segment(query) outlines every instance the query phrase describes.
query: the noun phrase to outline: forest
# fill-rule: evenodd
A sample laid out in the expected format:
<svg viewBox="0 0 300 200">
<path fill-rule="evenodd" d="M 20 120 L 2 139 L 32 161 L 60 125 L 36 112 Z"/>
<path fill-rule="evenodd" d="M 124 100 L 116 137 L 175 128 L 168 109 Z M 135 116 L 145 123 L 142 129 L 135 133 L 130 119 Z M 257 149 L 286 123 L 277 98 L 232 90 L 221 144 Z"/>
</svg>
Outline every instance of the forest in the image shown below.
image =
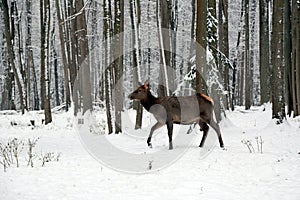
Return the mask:
<svg viewBox="0 0 300 200">
<path fill-rule="evenodd" d="M 167 199 L 175 200 L 226 199 L 264 200 L 277 199 L 300 200 L 300 0 L 294 0 L 0 0 L 0 200 L 45 200 L 62 199 L 66 200 Z"/>
<path fill-rule="evenodd" d="M 139 84 L 149 79 L 153 93 L 158 96 L 175 95 L 180 96 L 193 94 L 197 92 L 208 94 L 214 99 L 216 116 L 219 121 L 226 116 L 225 111 L 234 110 L 236 106 L 245 106 L 246 110 L 254 106 L 272 102 L 272 116 L 279 125 L 287 116 L 295 117 L 300 115 L 300 2 L 296 0 L 182 0 L 127 0 L 71 0 L 67 1 L 57 0 L 1 0 L 0 8 L 0 110 L 16 110 L 24 114 L 34 110 L 44 110 L 45 124 L 52 123 L 52 108 L 59 107 L 67 111 L 72 108 L 75 115 L 91 110 L 103 109 L 106 113 L 107 133 L 122 133 L 121 113 L 125 110 L 132 108 L 137 111 L 135 129 L 141 128 L 142 124 L 143 108 L 139 103 L 130 101 L 127 97 Z"/>
</svg>

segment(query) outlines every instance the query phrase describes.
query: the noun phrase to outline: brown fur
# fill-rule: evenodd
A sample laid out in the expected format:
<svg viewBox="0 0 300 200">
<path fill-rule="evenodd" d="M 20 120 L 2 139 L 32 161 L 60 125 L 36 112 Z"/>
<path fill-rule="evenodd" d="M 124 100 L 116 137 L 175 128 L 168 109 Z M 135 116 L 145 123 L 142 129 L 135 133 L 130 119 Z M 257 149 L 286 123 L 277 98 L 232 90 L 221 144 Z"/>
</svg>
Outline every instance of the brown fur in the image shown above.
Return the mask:
<svg viewBox="0 0 300 200">
<path fill-rule="evenodd" d="M 212 98 L 204 94 L 201 94 L 202 97 L 206 99 L 206 100 L 212 102 L 210 103 L 214 104 L 214 102 Z"/>
<path fill-rule="evenodd" d="M 159 97 L 157 98 L 152 95 L 149 89 L 149 83 L 147 80 L 145 83 L 136 89 L 133 93 L 129 95 L 129 98 L 135 100 L 139 100 L 143 106 L 146 110 L 153 114 L 157 121 L 157 122 L 151 129 L 147 142 L 151 148 L 151 138 L 154 131 L 166 124 L 168 129 L 169 143 L 169 149 L 173 148 L 172 140 L 173 128 L 173 124 L 182 124 L 186 125 L 191 124 L 198 123 L 203 131 L 203 136 L 200 145 L 201 148 L 203 146 L 209 129 L 209 124 L 217 133 L 220 145 L 222 147 L 224 146 L 219 126 L 213 119 L 213 100 L 206 95 L 197 93 L 197 94 L 190 96 L 183 96 L 179 97 L 173 96 Z"/>
</svg>

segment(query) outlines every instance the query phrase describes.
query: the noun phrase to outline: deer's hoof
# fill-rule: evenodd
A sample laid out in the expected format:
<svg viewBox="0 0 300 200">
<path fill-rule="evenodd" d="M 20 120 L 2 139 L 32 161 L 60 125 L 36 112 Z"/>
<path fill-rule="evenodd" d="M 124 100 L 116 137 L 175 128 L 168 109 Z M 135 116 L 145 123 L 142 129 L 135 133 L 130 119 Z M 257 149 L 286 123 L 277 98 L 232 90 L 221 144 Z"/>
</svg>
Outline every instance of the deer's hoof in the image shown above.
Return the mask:
<svg viewBox="0 0 300 200">
<path fill-rule="evenodd" d="M 171 144 L 169 144 L 169 150 L 172 150 L 173 149 L 173 145 Z"/>
<path fill-rule="evenodd" d="M 148 137 L 147 142 L 148 147 L 151 148 L 152 148 L 151 139 L 151 137 Z"/>
</svg>

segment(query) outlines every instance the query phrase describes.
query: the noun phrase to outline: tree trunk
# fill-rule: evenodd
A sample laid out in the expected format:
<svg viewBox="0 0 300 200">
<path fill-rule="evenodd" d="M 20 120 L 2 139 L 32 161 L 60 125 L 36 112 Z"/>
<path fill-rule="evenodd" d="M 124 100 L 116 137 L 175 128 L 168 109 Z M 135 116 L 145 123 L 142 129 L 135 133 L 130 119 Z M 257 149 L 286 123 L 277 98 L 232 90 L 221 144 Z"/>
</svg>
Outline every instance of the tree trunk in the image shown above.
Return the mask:
<svg viewBox="0 0 300 200">
<path fill-rule="evenodd" d="M 19 94 L 20 98 L 20 105 L 22 112 L 23 115 L 25 107 L 24 104 L 23 89 L 18 75 L 18 72 L 15 65 L 14 56 L 14 49 L 12 44 L 11 33 L 10 29 L 9 10 L 7 0 L 3 0 L 3 10 L 5 29 L 5 35 L 7 44 L 8 52 L 8 62 L 12 69 L 14 74 L 15 81 L 16 81 Z"/>
<path fill-rule="evenodd" d="M 215 65 L 215 67 L 218 67 L 218 41 L 219 43 L 218 36 L 218 32 L 217 27 L 218 29 L 218 24 L 217 19 L 218 19 L 217 15 L 216 0 L 211 0 L 209 1 L 208 2 L 208 10 L 209 12 L 208 17 L 209 23 L 207 23 L 211 26 L 208 26 L 208 34 L 209 48 L 214 58 L 213 65 Z M 220 93 L 218 89 L 218 85 L 217 84 L 213 84 L 210 89 L 211 91 L 210 95 L 214 100 L 214 109 L 217 122 L 221 122 L 221 98 Z"/>
<path fill-rule="evenodd" d="M 261 104 L 266 103 L 270 101 L 270 56 L 269 51 L 270 51 L 269 30 L 269 0 L 260 0 L 259 5 L 259 17 L 260 21 L 259 30 L 260 31 L 259 38 L 259 53 L 260 61 L 259 59 L 260 73 L 260 88 L 261 100 Z"/>
<path fill-rule="evenodd" d="M 250 64 L 249 50 L 250 50 L 249 31 L 249 0 L 245 0 L 245 30 L 244 28 L 245 32 L 245 108 L 246 110 L 250 109 L 251 105 L 251 97 L 252 87 L 251 81 Z"/>
<path fill-rule="evenodd" d="M 107 65 L 110 61 L 110 46 L 109 46 L 111 41 L 110 39 L 111 33 L 110 35 L 111 31 L 110 29 L 112 28 L 110 24 L 111 16 L 111 11 L 109 8 L 110 4 L 111 4 L 110 0 L 103 0 L 103 11 L 104 15 L 103 20 L 103 32 L 104 50 L 104 58 L 103 62 L 104 66 L 104 72 L 103 70 L 104 76 L 104 87 L 105 93 L 104 91 L 105 96 L 106 114 L 107 118 L 108 134 L 114 133 L 113 132 L 112 120 L 111 113 L 111 100 L 110 96 L 111 90 L 110 86 L 111 84 L 110 82 L 111 78 L 109 77 L 111 68 L 112 67 Z"/>
<path fill-rule="evenodd" d="M 132 26 L 132 37 L 133 53 L 132 57 L 133 77 L 133 88 L 137 88 L 139 82 L 141 82 L 141 73 L 140 75 L 141 68 L 140 53 L 139 32 L 139 17 L 140 19 L 139 13 L 140 7 L 138 7 L 139 3 L 136 1 L 140 1 L 138 0 L 131 0 L 130 3 L 131 22 Z M 137 111 L 136 118 L 135 129 L 140 129 L 142 126 L 142 120 L 143 108 L 139 101 L 134 101 L 133 104 L 133 108 Z"/>
<path fill-rule="evenodd" d="M 77 57 L 79 69 L 82 72 L 80 77 L 82 85 L 81 89 L 83 89 L 81 94 L 83 98 L 83 114 L 87 111 L 92 109 L 92 97 L 91 84 L 90 65 L 89 50 L 87 34 L 87 24 L 86 20 L 84 4 L 83 0 L 76 0 L 76 13 L 81 13 L 76 17 L 77 21 L 77 27 L 76 31 L 78 40 L 78 50 Z"/>
<path fill-rule="evenodd" d="M 168 74 L 168 69 L 170 66 L 170 11 L 169 6 L 168 8 L 169 2 L 166 0 L 160 0 L 162 1 L 157 0 L 157 13 L 156 13 L 158 28 L 158 34 L 160 49 L 160 62 L 159 75 L 158 96 L 163 96 L 170 95 L 170 85 L 169 79 L 171 78 L 169 72 Z"/>
<path fill-rule="evenodd" d="M 65 31 L 66 37 L 68 42 L 66 43 L 67 49 L 66 47 L 68 57 L 68 61 L 70 77 L 71 92 L 73 100 L 74 107 L 74 111 L 75 115 L 77 114 L 80 108 L 81 103 L 79 102 L 82 100 L 81 95 L 81 91 L 79 86 L 79 82 L 81 82 L 80 77 L 76 76 L 79 72 L 79 65 L 78 57 L 79 41 L 77 31 L 77 21 L 75 17 L 74 19 L 70 20 L 66 23 L 65 24 Z M 66 14 L 65 18 L 76 15 L 77 11 L 76 10 L 76 4 L 74 4 L 74 0 L 70 0 L 65 3 L 65 9 L 67 14 Z M 81 74 L 82 76 L 82 71 Z"/>
<path fill-rule="evenodd" d="M 54 59 L 54 72 L 55 88 L 55 98 L 56 106 L 59 106 L 60 104 L 60 100 L 59 87 L 59 83 L 58 68 L 58 63 L 56 50 L 54 49 L 53 55 Z"/>
<path fill-rule="evenodd" d="M 50 26 L 49 28 L 50 16 L 50 5 L 49 0 L 44 1 L 40 0 L 40 11 L 41 41 L 41 67 L 40 71 L 41 75 L 40 79 L 41 81 L 41 92 L 44 105 L 45 122 L 46 126 L 47 124 L 52 122 L 51 107 L 50 108 L 49 84 L 47 88 L 46 81 L 47 75 L 46 66 L 46 55 L 47 49 L 48 47 L 46 43 L 49 43 L 49 34 L 46 35 L 46 33 L 49 32 Z"/>
<path fill-rule="evenodd" d="M 11 106 L 13 103 L 12 95 L 14 75 L 13 76 L 13 72 L 11 72 L 11 67 L 9 63 L 8 62 L 8 54 L 5 36 L 5 32 L 3 31 L 1 33 L 1 52 L 0 56 L 1 61 L 1 65 L 3 69 L 4 83 L 2 93 L 1 109 L 4 110 L 11 110 Z M 5 24 L 2 17 L 0 17 L 0 22 L 2 30 L 6 30 L 5 29 Z M 3 9 L 0 9 L 0 16 L 3 16 L 4 12 Z"/>
<path fill-rule="evenodd" d="M 284 3 L 284 48 L 283 46 L 284 56 L 285 72 L 285 92 L 287 108 L 288 115 L 291 116 L 293 108 L 292 86 L 292 61 L 291 55 L 292 51 L 291 40 L 291 4 L 290 6 L 291 1 L 289 0 L 285 0 Z"/>
<path fill-rule="evenodd" d="M 36 73 L 33 56 L 32 41 L 32 1 L 30 0 L 26 0 L 26 16 L 27 20 L 26 25 L 27 26 L 26 33 L 26 48 L 25 55 L 26 59 L 27 77 L 27 98 L 29 109 L 38 110 L 40 109 L 40 103 L 38 91 L 38 85 L 37 80 Z M 33 102 L 30 101 L 32 101 L 31 92 L 31 87 L 33 87 Z"/>
<path fill-rule="evenodd" d="M 284 97 L 282 94 L 283 89 L 284 89 L 282 84 L 284 76 L 282 73 L 283 65 L 283 5 L 283 1 L 274 1 L 273 4 L 272 27 L 273 26 L 271 42 L 271 53 L 272 75 L 272 118 L 278 119 L 278 123 L 281 123 L 285 116 L 285 112 L 281 109 L 284 107 Z"/>
<path fill-rule="evenodd" d="M 256 15 L 256 8 L 257 0 L 252 0 L 251 3 L 250 5 L 249 3 L 249 26 L 249 45 L 250 43 L 249 50 L 249 77 L 250 93 L 250 106 L 254 104 L 254 74 L 255 56 L 255 51 L 254 49 L 256 45 L 256 40 L 255 35 L 256 29 L 255 31 Z"/>
<path fill-rule="evenodd" d="M 202 93 L 207 94 L 207 86 L 205 80 L 207 63 L 206 54 L 207 40 L 206 42 L 207 32 L 207 27 L 205 26 L 207 22 L 207 0 L 198 0 L 197 3 L 197 14 L 196 35 L 196 43 L 197 41 L 196 48 L 196 92 L 198 93 Z"/>
<path fill-rule="evenodd" d="M 177 47 L 177 38 L 178 20 L 178 0 L 172 0 L 170 4 L 169 2 L 171 9 L 170 27 L 170 31 L 171 39 L 170 37 L 171 45 L 170 54 L 171 56 L 171 64 L 170 66 L 174 72 L 176 71 L 176 65 Z M 172 72 L 172 76 L 173 76 L 171 80 L 175 80 L 176 78 L 176 73 L 173 73 Z M 173 84 L 171 83 L 175 81 L 170 81 L 170 84 Z M 174 87 L 173 85 L 172 87 Z"/>
<path fill-rule="evenodd" d="M 63 29 L 63 23 L 60 10 L 61 11 L 60 7 L 59 0 L 55 0 L 56 9 L 58 22 L 59 32 L 60 41 L 61 49 L 61 54 L 63 63 L 64 71 L 64 84 L 65 90 L 64 88 L 65 93 L 66 111 L 68 111 L 69 106 L 71 102 L 70 98 L 69 79 L 68 65 L 66 55 L 65 45 Z"/>
<path fill-rule="evenodd" d="M 14 18 L 16 18 L 15 23 L 17 35 L 17 42 L 16 42 L 18 46 L 16 46 L 18 50 L 17 52 L 19 68 L 21 76 L 23 90 L 23 99 L 24 107 L 27 111 L 28 110 L 27 91 L 27 83 L 28 85 L 27 79 L 28 81 L 27 76 L 24 66 L 24 62 L 22 58 L 23 54 L 22 38 L 23 38 L 21 34 L 22 34 L 21 28 L 22 28 L 21 20 L 18 11 L 17 4 L 18 3 L 14 2 L 14 6 L 12 15 L 13 15 Z"/>
<path fill-rule="evenodd" d="M 292 0 L 292 88 L 293 104 L 294 116 L 296 116 L 300 115 L 300 5 L 299 1 L 295 0 Z"/>
<path fill-rule="evenodd" d="M 225 110 L 229 110 L 229 100 L 231 92 L 230 86 L 229 83 L 229 67 L 230 67 L 227 59 L 229 58 L 229 49 L 228 28 L 228 1 L 226 0 L 220 0 L 219 5 L 219 18 L 218 16 L 219 24 L 218 22 L 219 30 L 219 49 L 221 53 L 222 54 L 219 54 L 220 57 L 218 62 L 219 66 L 219 70 L 222 72 L 223 76 L 224 88 L 227 92 L 227 93 L 224 100 Z"/>
<path fill-rule="evenodd" d="M 232 96 L 233 102 L 238 105 L 241 105 L 243 101 L 244 73 L 244 54 L 243 49 L 240 53 L 240 48 L 242 32 L 243 30 L 241 26 L 244 20 L 244 6 L 245 0 L 241 0 L 241 7 L 239 23 L 239 29 L 237 37 L 236 49 L 235 56 L 233 63 L 233 78 L 232 83 L 233 87 Z"/>
<path fill-rule="evenodd" d="M 195 64 L 191 62 L 192 58 L 195 56 L 196 46 L 195 40 L 196 36 L 195 32 L 196 28 L 195 29 L 196 13 L 196 0 L 192 0 L 191 2 L 192 10 L 191 29 L 191 38 L 190 45 L 189 60 L 187 68 L 187 72 L 191 72 L 192 70 L 192 66 Z M 189 83 L 189 87 L 188 90 L 184 90 L 187 91 L 183 94 L 186 95 L 191 95 L 192 93 L 190 87 L 191 87 Z"/>
<path fill-rule="evenodd" d="M 26 45 L 25 54 L 26 59 L 27 79 L 27 86 L 26 91 L 27 89 L 27 95 L 28 109 L 30 109 L 34 108 L 34 104 L 32 104 L 31 99 L 31 68 L 34 68 L 34 64 L 32 47 L 31 43 L 32 33 L 31 29 L 32 23 L 32 4 L 31 0 L 26 0 L 26 23 L 27 27 L 26 32 L 26 42 L 25 47 Z"/>
<path fill-rule="evenodd" d="M 122 132 L 122 124 L 121 115 L 123 108 L 123 79 L 122 75 L 123 71 L 123 48 L 124 34 L 123 36 L 124 28 L 124 0 L 116 0 L 115 3 L 115 14 L 114 35 L 114 49 L 115 57 L 114 55 L 115 61 L 114 60 L 115 90 L 115 133 L 117 134 Z"/>
<path fill-rule="evenodd" d="M 239 104 L 240 106 L 243 105 L 244 99 L 245 97 L 244 96 L 245 86 L 244 88 L 245 84 L 245 64 L 246 66 L 245 59 L 245 52 L 242 52 L 241 61 L 241 65 L 240 63 L 241 68 L 240 73 L 240 93 L 239 91 L 240 95 L 239 93 L 240 100 L 239 98 L 240 104 Z"/>
</svg>

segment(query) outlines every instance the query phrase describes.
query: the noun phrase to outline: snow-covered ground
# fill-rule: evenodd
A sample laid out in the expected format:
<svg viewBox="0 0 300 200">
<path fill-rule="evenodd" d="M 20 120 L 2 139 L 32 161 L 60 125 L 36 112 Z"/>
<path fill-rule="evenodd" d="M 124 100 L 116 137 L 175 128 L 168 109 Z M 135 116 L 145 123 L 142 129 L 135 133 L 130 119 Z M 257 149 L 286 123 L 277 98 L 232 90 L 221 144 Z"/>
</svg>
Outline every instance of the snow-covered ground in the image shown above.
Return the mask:
<svg viewBox="0 0 300 200">
<path fill-rule="evenodd" d="M 10 138 L 27 141 L 28 138 L 40 138 L 34 150 L 38 156 L 52 151 L 55 155 L 60 154 L 59 160 L 47 163 L 42 167 L 37 156 L 34 161 L 34 168 L 27 167 L 26 150 L 20 155 L 20 167 L 10 167 L 5 171 L 0 169 L 0 199 L 5 200 L 76 199 L 80 200 L 105 199 L 231 199 L 300 199 L 300 118 L 289 119 L 280 125 L 276 125 L 271 119 L 271 112 L 270 105 L 254 107 L 248 112 L 239 107 L 233 112 L 227 112 L 227 118 L 220 123 L 226 150 L 220 149 L 218 145 L 210 146 L 209 140 L 215 139 L 215 133 L 210 130 L 206 147 L 202 149 L 198 148 L 202 133 L 195 128 L 191 134 L 187 135 L 183 129 L 175 125 L 175 134 L 193 138 L 190 147 L 186 148 L 174 140 L 174 152 L 180 148 L 186 150 L 175 161 L 159 170 L 144 169 L 150 173 L 143 173 L 135 174 L 116 171 L 95 159 L 87 150 L 78 132 L 73 124 L 74 120 L 71 113 L 56 112 L 53 116 L 54 122 L 47 126 L 41 125 L 42 113 L 27 112 L 24 116 L 13 112 L 0 112 L 0 140 L 3 144 Z M 171 155 L 172 151 L 167 150 L 167 139 L 166 128 L 161 128 L 153 138 L 153 149 L 148 149 L 144 139 L 133 139 L 126 134 L 105 136 L 107 140 L 133 154 L 142 152 L 146 155 L 153 153 Z M 143 134 L 148 134 L 150 127 L 147 123 L 147 114 L 145 114 L 145 128 L 139 131 Z M 260 139 L 260 135 L 263 141 L 262 148 L 263 154 L 258 152 L 256 138 Z M 243 142 L 250 141 L 256 153 L 251 153 Z M 133 128 L 128 123 L 122 125 L 128 130 Z M 124 123 L 131 117 L 133 112 L 129 111 Z M 36 124 L 34 128 L 28 124 L 34 119 Z"/>
</svg>

